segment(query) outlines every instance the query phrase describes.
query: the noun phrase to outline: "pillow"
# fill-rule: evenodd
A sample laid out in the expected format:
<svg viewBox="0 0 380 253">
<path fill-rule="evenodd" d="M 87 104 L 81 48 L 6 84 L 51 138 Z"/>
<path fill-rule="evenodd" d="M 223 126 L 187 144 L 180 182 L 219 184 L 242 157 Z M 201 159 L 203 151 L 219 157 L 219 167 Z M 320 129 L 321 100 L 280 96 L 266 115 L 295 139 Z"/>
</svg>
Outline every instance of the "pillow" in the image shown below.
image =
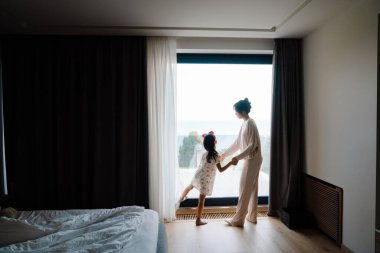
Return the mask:
<svg viewBox="0 0 380 253">
<path fill-rule="evenodd" d="M 10 218 L 15 218 L 17 213 L 17 210 L 11 207 L 7 207 L 7 208 L 0 209 L 0 217 L 3 216 Z"/>
<path fill-rule="evenodd" d="M 19 220 L 11 218 L 4 217 L 0 217 L 0 247 L 16 243 L 23 242 L 30 240 L 36 239 L 51 233 L 52 231 L 48 230 L 44 230 L 32 225 L 27 222 L 23 220 Z"/>
</svg>

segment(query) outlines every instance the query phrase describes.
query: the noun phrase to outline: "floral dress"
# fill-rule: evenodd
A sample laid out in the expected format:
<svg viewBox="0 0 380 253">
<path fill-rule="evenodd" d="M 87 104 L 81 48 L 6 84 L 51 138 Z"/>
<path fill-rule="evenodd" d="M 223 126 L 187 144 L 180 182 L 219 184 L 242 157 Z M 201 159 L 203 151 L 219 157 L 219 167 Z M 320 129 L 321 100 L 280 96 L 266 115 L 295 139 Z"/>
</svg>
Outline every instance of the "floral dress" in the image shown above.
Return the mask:
<svg viewBox="0 0 380 253">
<path fill-rule="evenodd" d="M 198 168 L 191 182 L 191 183 L 195 188 L 199 190 L 200 194 L 209 195 L 213 194 L 212 193 L 213 187 L 215 179 L 216 171 L 217 167 L 216 166 L 217 163 L 220 163 L 220 160 L 219 155 L 216 159 L 216 162 L 212 157 L 210 163 L 207 162 L 207 156 L 208 152 L 205 152 L 202 157 Z"/>
</svg>

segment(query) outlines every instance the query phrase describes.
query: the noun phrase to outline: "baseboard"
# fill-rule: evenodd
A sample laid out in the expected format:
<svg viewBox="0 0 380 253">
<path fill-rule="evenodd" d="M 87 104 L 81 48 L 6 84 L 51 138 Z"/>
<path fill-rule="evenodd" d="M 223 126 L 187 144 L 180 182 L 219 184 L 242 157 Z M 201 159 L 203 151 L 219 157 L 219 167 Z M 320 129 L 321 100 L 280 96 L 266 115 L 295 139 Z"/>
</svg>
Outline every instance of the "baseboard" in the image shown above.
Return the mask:
<svg viewBox="0 0 380 253">
<path fill-rule="evenodd" d="M 343 244 L 342 244 L 341 248 L 346 252 L 350 253 L 354 253 L 354 251 L 353 251 L 349 248 Z"/>
</svg>

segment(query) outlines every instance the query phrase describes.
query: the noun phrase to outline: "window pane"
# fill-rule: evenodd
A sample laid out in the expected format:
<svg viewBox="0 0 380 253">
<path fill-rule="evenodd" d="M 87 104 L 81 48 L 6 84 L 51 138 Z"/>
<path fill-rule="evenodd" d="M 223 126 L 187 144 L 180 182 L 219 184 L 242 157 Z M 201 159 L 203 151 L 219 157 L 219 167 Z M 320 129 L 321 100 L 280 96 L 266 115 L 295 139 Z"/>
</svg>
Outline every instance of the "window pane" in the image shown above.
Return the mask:
<svg viewBox="0 0 380 253">
<path fill-rule="evenodd" d="M 233 104 L 246 97 L 251 101 L 252 105 L 250 116 L 255 120 L 259 130 L 264 160 L 261 169 L 259 179 L 259 196 L 268 196 L 269 190 L 269 164 L 270 142 L 270 129 L 272 86 L 272 65 L 268 64 L 263 65 L 255 64 L 187 64 L 179 63 L 177 70 L 177 101 L 178 165 L 181 186 L 186 187 L 190 182 L 197 168 L 201 156 L 205 151 L 202 144 L 202 134 L 213 130 L 218 140 L 217 147 L 218 152 L 221 153 L 229 147 L 236 138 L 243 121 L 236 118 L 233 108 Z M 239 183 L 242 163 L 236 165 L 221 173 L 217 172 L 212 197 L 238 197 Z M 199 192 L 195 190 L 190 192 L 189 197 L 198 197 Z M 232 158 L 227 157 L 225 163 Z"/>
</svg>

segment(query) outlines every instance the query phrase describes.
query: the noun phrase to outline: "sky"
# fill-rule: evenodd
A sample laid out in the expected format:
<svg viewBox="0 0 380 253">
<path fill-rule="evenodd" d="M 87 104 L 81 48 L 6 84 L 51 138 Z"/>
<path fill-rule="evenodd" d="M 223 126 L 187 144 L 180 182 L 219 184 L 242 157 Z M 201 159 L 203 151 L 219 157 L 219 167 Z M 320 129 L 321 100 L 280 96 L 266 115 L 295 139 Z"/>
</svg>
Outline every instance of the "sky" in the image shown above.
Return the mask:
<svg viewBox="0 0 380 253">
<path fill-rule="evenodd" d="M 250 116 L 256 120 L 270 121 L 271 113 L 272 81 L 272 65 L 236 64 L 177 64 L 177 121 L 184 121 L 192 120 L 203 121 L 226 120 L 237 120 L 232 106 L 238 101 L 247 97 L 251 102 L 252 107 Z"/>
</svg>

